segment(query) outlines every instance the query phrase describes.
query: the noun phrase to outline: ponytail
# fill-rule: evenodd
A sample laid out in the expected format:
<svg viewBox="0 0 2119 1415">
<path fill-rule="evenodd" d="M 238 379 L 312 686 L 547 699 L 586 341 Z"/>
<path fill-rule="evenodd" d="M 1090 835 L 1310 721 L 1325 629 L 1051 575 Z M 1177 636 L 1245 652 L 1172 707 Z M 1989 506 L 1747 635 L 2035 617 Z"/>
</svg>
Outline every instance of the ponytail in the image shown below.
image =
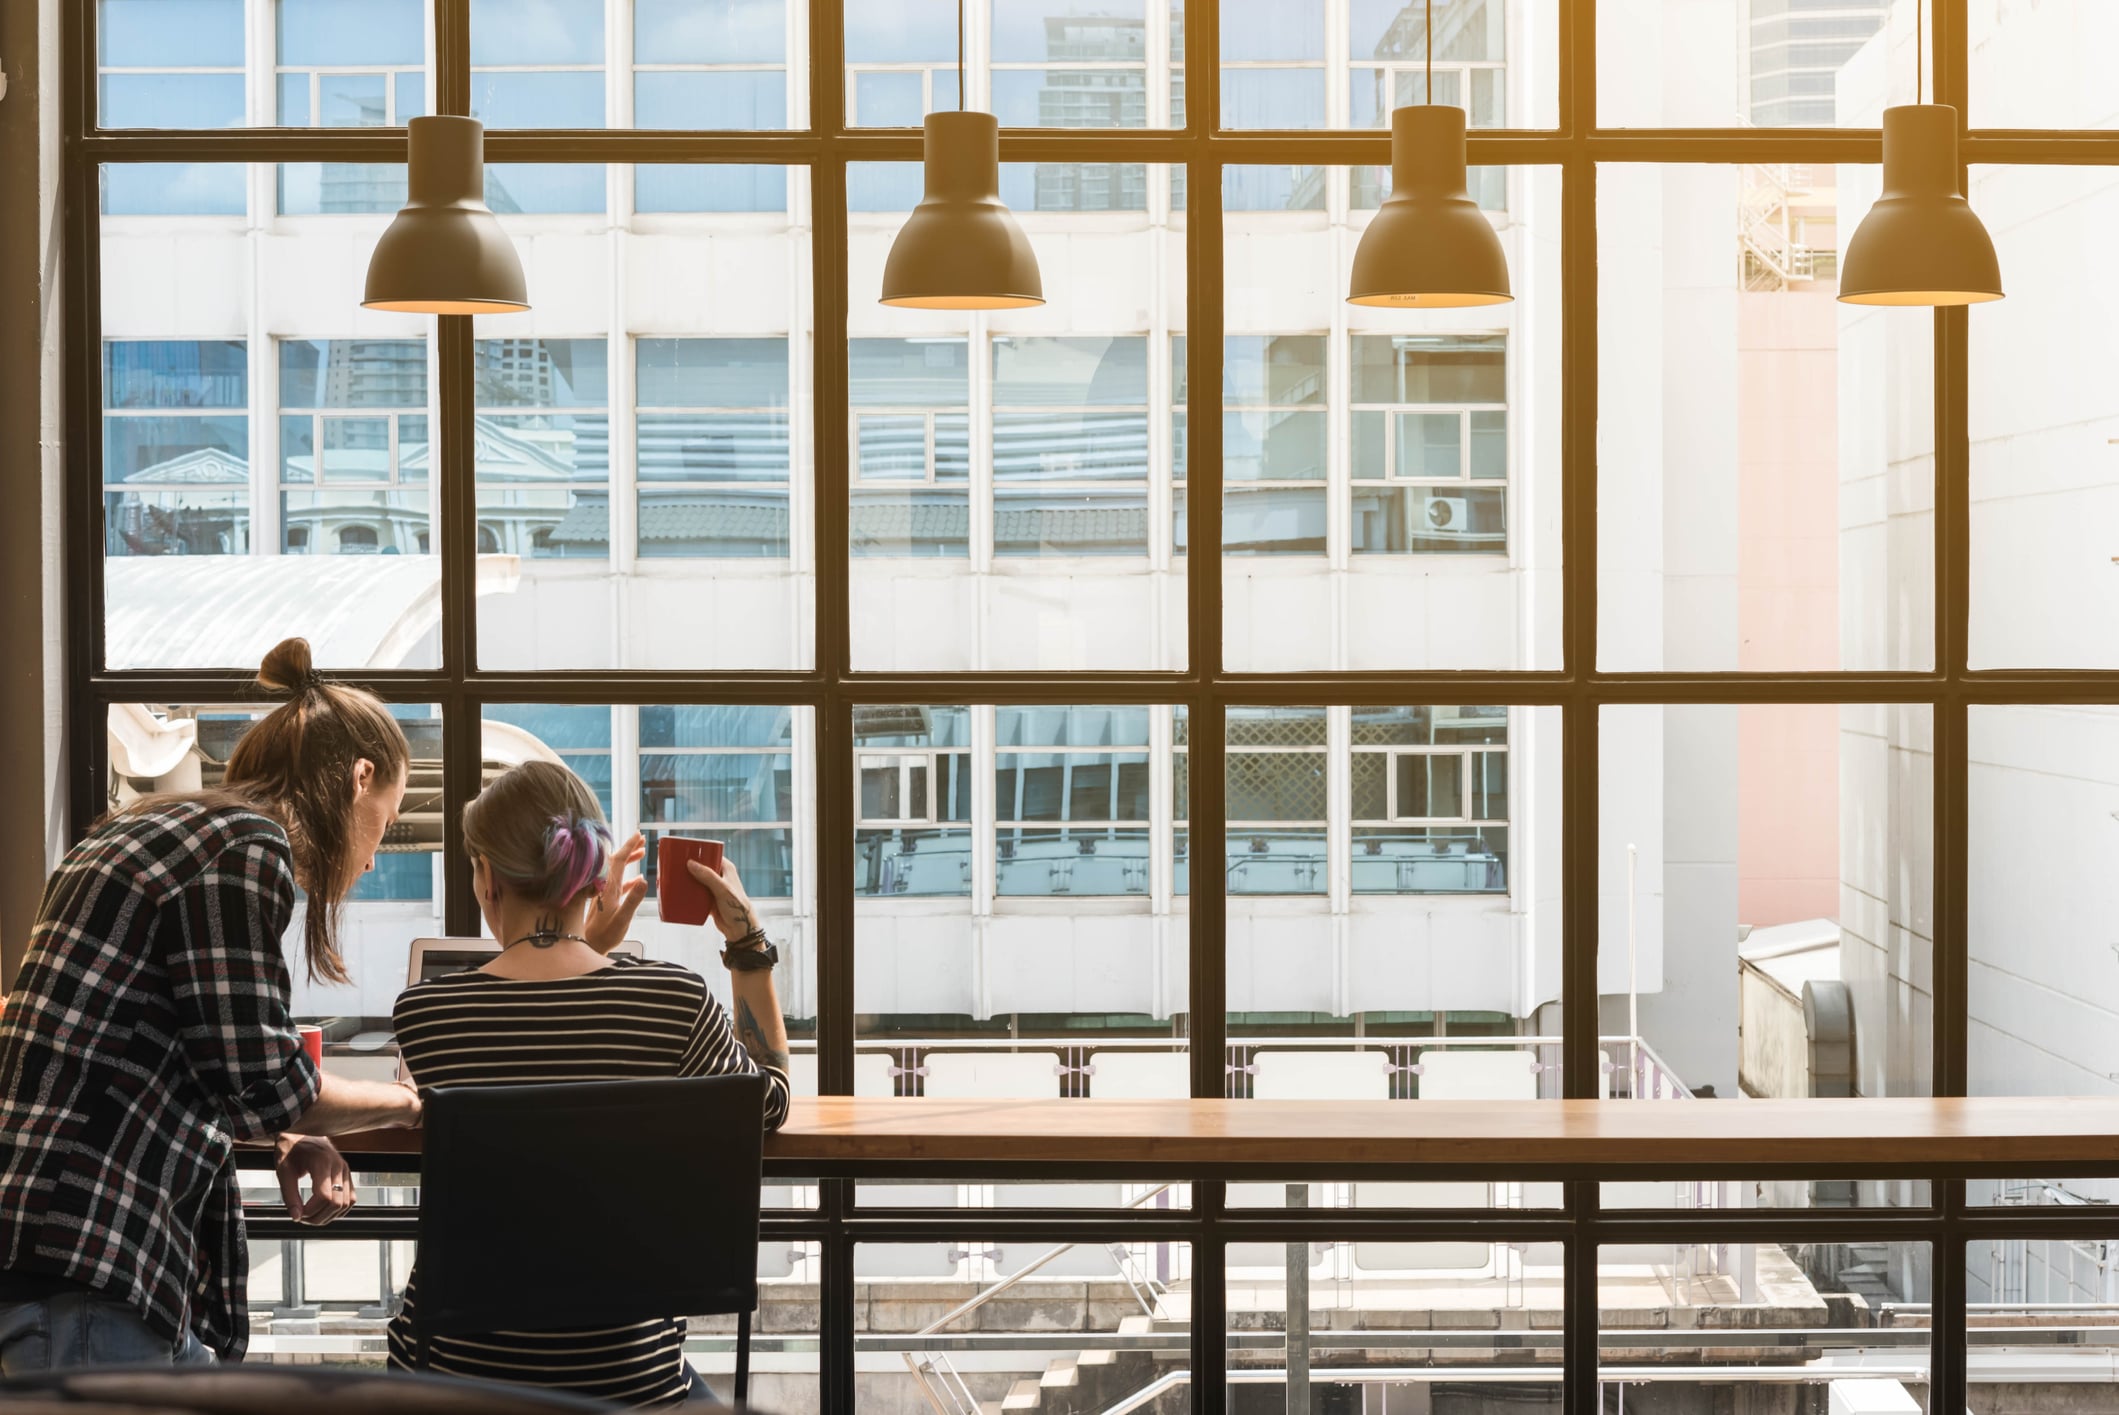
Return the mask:
<svg viewBox="0 0 2119 1415">
<path fill-rule="evenodd" d="M 307 894 L 303 949 L 310 978 L 335 983 L 349 982 L 337 944 L 344 898 L 356 881 L 363 862 L 351 858 L 354 765 L 363 758 L 372 764 L 377 787 L 402 782 L 410 766 L 410 749 L 401 727 L 383 703 L 365 691 L 330 681 L 314 667 L 308 641 L 290 637 L 268 652 L 256 676 L 261 689 L 286 701 L 245 733 L 229 756 L 222 787 L 281 821 L 288 835 L 297 880 Z"/>
</svg>

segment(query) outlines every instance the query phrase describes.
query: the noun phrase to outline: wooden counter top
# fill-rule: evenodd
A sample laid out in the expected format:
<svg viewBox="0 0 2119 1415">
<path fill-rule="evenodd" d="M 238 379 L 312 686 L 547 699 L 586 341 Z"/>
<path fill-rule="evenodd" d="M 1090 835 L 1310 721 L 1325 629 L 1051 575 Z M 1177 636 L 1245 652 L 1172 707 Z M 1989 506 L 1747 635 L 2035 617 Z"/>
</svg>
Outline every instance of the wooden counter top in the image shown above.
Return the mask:
<svg viewBox="0 0 2119 1415">
<path fill-rule="evenodd" d="M 1543 1177 L 1618 1178 L 1684 1172 L 1807 1178 L 1896 1174 L 1956 1177 L 2119 1175 L 2119 1098 L 2019 1098 L 1760 1101 L 1303 1102 L 1239 1100 L 970 1100 L 830 1097 L 797 1099 L 785 1128 L 765 1141 L 767 1170 L 790 1178 L 855 1173 L 865 1176 L 1003 1177 L 1032 1168 L 1049 1177 L 1062 1169 L 1163 1178 L 1362 1174 L 1382 1170 Z M 418 1132 L 384 1131 L 343 1138 L 341 1148 L 364 1168 L 387 1168 L 391 1158 L 417 1154 Z"/>
</svg>

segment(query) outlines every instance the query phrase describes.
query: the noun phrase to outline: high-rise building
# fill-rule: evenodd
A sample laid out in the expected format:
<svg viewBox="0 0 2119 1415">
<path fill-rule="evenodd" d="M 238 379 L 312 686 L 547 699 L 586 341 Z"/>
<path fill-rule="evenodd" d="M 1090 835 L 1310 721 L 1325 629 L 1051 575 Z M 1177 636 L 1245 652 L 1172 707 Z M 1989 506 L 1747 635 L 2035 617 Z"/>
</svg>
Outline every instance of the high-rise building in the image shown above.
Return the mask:
<svg viewBox="0 0 2119 1415">
<path fill-rule="evenodd" d="M 1841 68 L 1882 27 L 1889 5 L 1881 0 L 1749 0 L 1743 19 L 1747 32 L 1742 38 L 1747 61 L 1745 101 L 1748 120 L 1756 126 L 1832 126 L 1836 121 L 1835 89 Z"/>
</svg>

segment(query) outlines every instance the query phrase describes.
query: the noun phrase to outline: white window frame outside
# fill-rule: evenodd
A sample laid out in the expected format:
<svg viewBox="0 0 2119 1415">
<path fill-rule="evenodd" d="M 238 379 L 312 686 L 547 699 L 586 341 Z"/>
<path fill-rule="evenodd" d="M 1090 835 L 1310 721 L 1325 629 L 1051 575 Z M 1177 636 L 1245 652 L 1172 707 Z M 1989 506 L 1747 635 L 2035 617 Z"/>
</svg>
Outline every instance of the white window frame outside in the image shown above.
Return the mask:
<svg viewBox="0 0 2119 1415">
<path fill-rule="evenodd" d="M 203 420 L 241 416 L 245 422 L 245 480 L 205 484 L 188 490 L 234 494 L 244 527 L 245 544 L 226 553 L 233 555 L 258 555 L 263 525 L 258 470 L 259 432 L 256 399 L 258 372 L 248 339 L 142 336 L 111 336 L 100 340 L 100 364 L 103 374 L 98 398 L 100 420 L 188 418 Z M 233 343 L 245 351 L 246 402 L 236 406 L 114 408 L 109 405 L 111 391 L 108 379 L 110 351 L 113 345 L 142 343 L 203 345 Z M 102 467 L 100 493 L 107 513 L 110 497 L 115 494 L 154 495 L 159 489 L 152 485 L 110 480 L 108 465 Z M 165 488 L 174 494 L 188 489 L 180 486 Z M 108 437 L 99 426 L 99 437 Z"/>
<path fill-rule="evenodd" d="M 1509 402 L 1361 402 L 1349 400 L 1348 409 L 1348 494 L 1350 501 L 1365 488 L 1492 489 L 1502 493 L 1504 524 L 1512 526 L 1515 443 L 1515 430 L 1509 423 Z M 1455 477 L 1398 474 L 1399 416 L 1410 414 L 1456 414 L 1459 421 L 1458 471 Z M 1504 422 L 1505 452 L 1503 477 L 1473 477 L 1472 413 L 1500 413 Z M 1382 414 L 1381 475 L 1365 475 L 1353 456 L 1353 430 L 1364 413 Z M 1451 555 L 1508 557 L 1512 552 L 1512 530 L 1504 532 L 1498 544 L 1461 551 L 1395 551 L 1365 549 L 1356 542 L 1350 521 L 1348 556 Z M 1452 337 L 1500 339 L 1504 380 L 1515 350 L 1509 331 L 1505 330 L 1453 332 Z M 1349 339 L 1392 339 L 1392 335 L 1362 332 L 1349 335 Z M 1349 344 L 1350 395 L 1352 391 L 1353 344 Z"/>
<path fill-rule="evenodd" d="M 1067 330 L 1053 333 L 997 334 L 972 341 L 983 346 L 989 393 L 987 415 L 974 430 L 975 439 L 982 431 L 986 446 L 983 460 L 973 456 L 974 478 L 983 463 L 991 490 L 993 559 L 997 562 L 1048 562 L 1059 557 L 1037 552 L 1002 551 L 997 531 L 1003 504 L 1047 493 L 1075 495 L 1139 490 L 1145 530 L 1137 552 L 1092 552 L 1078 558 L 1102 561 L 1152 557 L 1157 530 L 1145 524 L 1154 507 L 1155 455 L 1155 379 L 1150 365 L 1159 343 L 1167 354 L 1167 339 L 1158 341 L 1150 330 L 1110 333 Z M 1095 480 L 1042 479 L 1026 482 L 1004 482 L 998 468 L 998 421 L 1007 416 L 1035 417 L 1039 415 L 1139 416 L 1143 429 L 1138 478 Z M 1124 339 L 1139 340 L 1143 346 L 1143 379 L 1139 404 L 1016 404 L 1001 402 L 997 360 L 1004 341 L 1107 342 Z"/>
</svg>

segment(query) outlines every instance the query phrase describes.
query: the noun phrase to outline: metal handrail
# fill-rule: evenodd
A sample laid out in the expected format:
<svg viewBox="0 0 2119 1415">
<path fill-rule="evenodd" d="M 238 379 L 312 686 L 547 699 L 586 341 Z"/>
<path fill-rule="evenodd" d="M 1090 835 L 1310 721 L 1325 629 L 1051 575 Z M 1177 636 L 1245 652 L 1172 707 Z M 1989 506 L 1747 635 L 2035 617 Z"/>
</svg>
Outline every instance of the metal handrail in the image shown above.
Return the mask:
<svg viewBox="0 0 2119 1415">
<path fill-rule="evenodd" d="M 938 1415 L 950 1415 L 950 1407 L 945 1407 L 927 1378 L 931 1373 L 944 1379 L 951 1403 L 958 1410 L 976 1412 L 978 1404 L 945 1352 L 919 1353 L 907 1351 L 902 1358 L 915 1383 Z M 915 1333 L 915 1337 L 933 1336 L 950 1323 L 980 1308 L 1080 1243 L 1066 1243 L 1055 1247 L 955 1307 Z M 1135 1209 L 1176 1186 L 1167 1183 L 1158 1185 L 1121 1207 L 1126 1210 Z M 1152 1320 L 1154 1314 L 1134 1280 L 1122 1267 L 1120 1274 Z M 968 1404 L 956 1404 L 959 1391 Z"/>
</svg>

